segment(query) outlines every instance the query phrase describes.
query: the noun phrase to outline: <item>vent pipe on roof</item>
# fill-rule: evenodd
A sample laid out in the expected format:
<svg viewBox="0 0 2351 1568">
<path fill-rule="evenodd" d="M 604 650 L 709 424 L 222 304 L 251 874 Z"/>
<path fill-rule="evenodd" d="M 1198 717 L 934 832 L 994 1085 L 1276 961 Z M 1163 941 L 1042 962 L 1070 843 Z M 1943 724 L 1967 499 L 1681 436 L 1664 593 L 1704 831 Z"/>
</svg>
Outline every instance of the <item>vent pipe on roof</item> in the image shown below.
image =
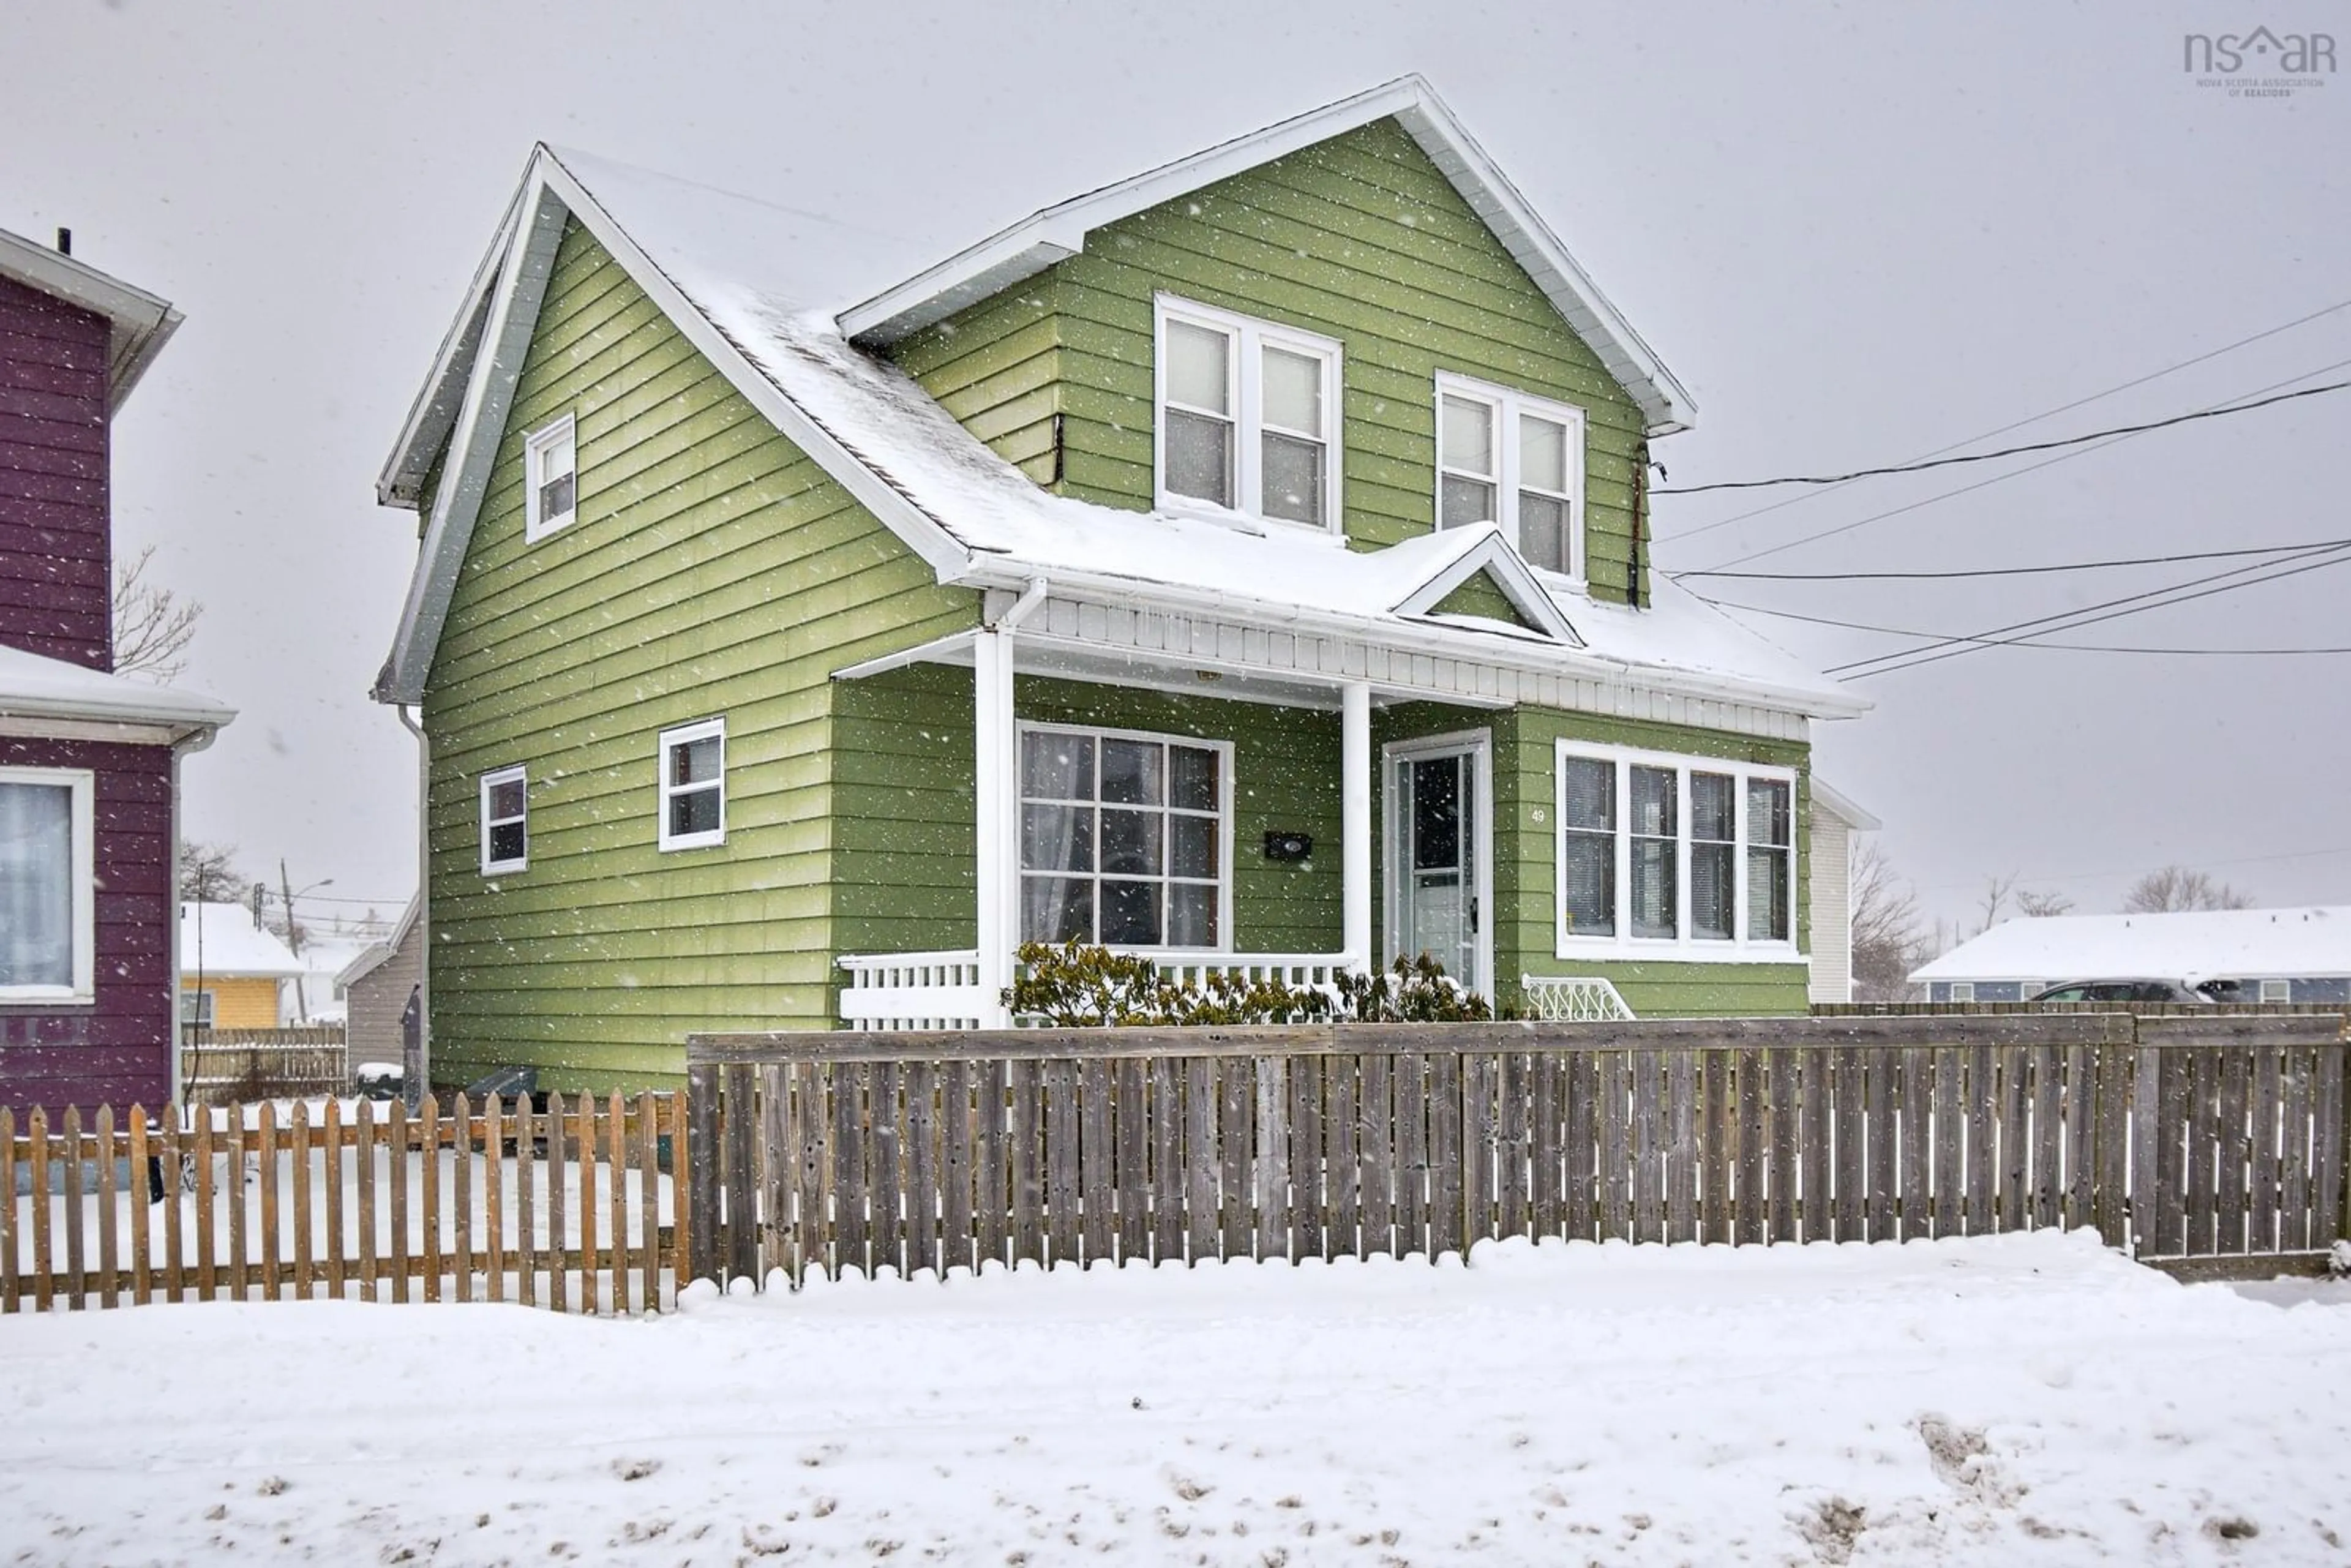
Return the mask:
<svg viewBox="0 0 2351 1568">
<path fill-rule="evenodd" d="M 72 236 L 70 228 L 60 225 L 56 232 L 56 249 L 62 256 L 70 256 Z"/>
</svg>

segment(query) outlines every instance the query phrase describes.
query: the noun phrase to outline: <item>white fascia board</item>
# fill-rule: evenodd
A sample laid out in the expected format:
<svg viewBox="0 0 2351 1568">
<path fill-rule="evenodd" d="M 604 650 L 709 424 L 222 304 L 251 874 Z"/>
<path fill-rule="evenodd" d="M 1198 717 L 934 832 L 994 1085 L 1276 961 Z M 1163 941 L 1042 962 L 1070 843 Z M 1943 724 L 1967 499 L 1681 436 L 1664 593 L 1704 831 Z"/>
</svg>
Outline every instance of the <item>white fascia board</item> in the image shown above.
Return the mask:
<svg viewBox="0 0 2351 1568">
<path fill-rule="evenodd" d="M 498 284 L 524 202 L 533 184 L 527 169 L 463 298 L 463 303 L 436 352 L 432 370 L 412 405 L 398 439 L 377 478 L 377 495 L 380 505 L 413 507 L 420 497 L 423 477 L 457 418 L 483 329 L 496 300 Z"/>
<path fill-rule="evenodd" d="M 110 414 L 117 411 L 184 318 L 165 300 L 113 277 L 78 260 L 14 234 L 0 231 L 0 274 L 58 299 L 105 317 L 110 324 L 108 406 Z"/>
<path fill-rule="evenodd" d="M 378 702 L 413 704 L 422 702 L 425 679 L 472 532 L 563 227 L 566 210 L 543 180 L 544 149 L 534 153 L 516 210 L 519 220 L 509 232 L 489 316 L 465 371 L 467 390 L 453 430 L 451 449 L 403 607 L 392 654 L 371 694 Z"/>
<path fill-rule="evenodd" d="M 1017 591 L 1039 576 L 1048 577 L 1060 595 L 1133 601 L 1140 591 L 1149 594 L 1149 609 L 1215 615 L 1272 631 L 1307 632 L 1376 643 L 1385 647 L 1500 668 L 1635 685 L 1672 695 L 1773 708 L 1812 718 L 1856 717 L 1872 706 L 1867 700 L 1634 663 L 1578 648 L 1543 644 L 1545 658 L 1510 657 L 1510 643 L 1535 648 L 1532 639 L 1495 638 L 1483 632 L 1455 631 L 1435 622 L 1359 617 L 1199 588 L 1069 570 L 1042 563 L 1024 563 L 992 557 L 986 569 L 956 580 L 955 585 Z M 1318 677 L 1335 685 L 1360 678 L 1333 673 Z M 1178 663 L 1193 656 L 1180 653 L 1167 655 Z M 1300 671 L 1300 679 L 1317 679 L 1315 672 Z"/>
<path fill-rule="evenodd" d="M 1415 617 L 1430 616 L 1439 601 L 1480 571 L 1489 574 L 1514 607 L 1552 639 L 1580 649 L 1585 643 L 1498 528 L 1489 524 L 1484 537 L 1394 606 L 1397 614 Z"/>
<path fill-rule="evenodd" d="M 887 346 L 1081 249 L 1085 233 L 1384 118 L 1396 118 L 1643 408 L 1646 433 L 1656 437 L 1691 427 L 1697 415 L 1691 397 L 1423 78 L 1412 74 L 1119 183 L 1048 208 L 841 314 L 836 321 L 844 337 L 860 343 Z"/>
<path fill-rule="evenodd" d="M 946 580 L 970 570 L 971 554 L 938 522 L 852 453 L 754 366 L 544 144 L 535 148 L 508 225 L 487 318 L 471 350 L 452 362 L 466 375 L 466 395 L 454 425 L 450 456 L 425 533 L 392 653 L 371 694 L 380 703 L 421 703 L 425 677 L 470 538 L 567 216 L 579 220 L 690 343 L 782 434 L 815 461 Z"/>
</svg>

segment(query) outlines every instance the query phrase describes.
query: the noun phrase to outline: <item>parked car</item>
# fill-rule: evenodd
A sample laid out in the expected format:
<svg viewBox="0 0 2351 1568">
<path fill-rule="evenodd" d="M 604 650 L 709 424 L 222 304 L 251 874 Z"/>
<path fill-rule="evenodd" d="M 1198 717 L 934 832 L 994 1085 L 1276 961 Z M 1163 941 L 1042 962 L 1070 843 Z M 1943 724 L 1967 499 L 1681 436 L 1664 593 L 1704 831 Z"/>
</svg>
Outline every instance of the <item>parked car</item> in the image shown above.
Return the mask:
<svg viewBox="0 0 2351 1568">
<path fill-rule="evenodd" d="M 2045 988 L 2028 998 L 2028 1001 L 2069 1003 L 2097 1002 L 2168 1003 L 2196 1005 L 2215 1005 L 2215 998 L 2207 989 L 2178 980 L 2142 978 L 2063 983 Z M 2206 981 L 2206 988 L 2217 984 Z"/>
</svg>

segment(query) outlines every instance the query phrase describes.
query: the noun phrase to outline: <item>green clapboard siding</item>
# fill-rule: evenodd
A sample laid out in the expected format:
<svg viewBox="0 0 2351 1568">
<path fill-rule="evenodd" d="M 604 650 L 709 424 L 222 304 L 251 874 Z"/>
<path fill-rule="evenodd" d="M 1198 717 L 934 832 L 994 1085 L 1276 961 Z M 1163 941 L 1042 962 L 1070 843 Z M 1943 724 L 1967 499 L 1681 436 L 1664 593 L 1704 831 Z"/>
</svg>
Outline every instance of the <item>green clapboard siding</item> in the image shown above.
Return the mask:
<svg viewBox="0 0 2351 1568">
<path fill-rule="evenodd" d="M 931 570 L 764 419 L 669 325 L 619 265 L 576 224 L 563 238 L 428 684 L 423 718 L 431 742 L 432 985 L 436 1079 L 461 1082 L 497 1065 L 533 1063 L 549 1089 L 627 1088 L 675 1081 L 688 1030 L 823 1026 L 832 1021 L 838 859 L 848 826 L 835 798 L 864 789 L 880 758 L 870 746 L 844 776 L 831 733 L 858 716 L 836 713 L 831 670 L 977 623 L 977 595 L 939 588 Z M 716 715 L 727 719 L 727 841 L 720 847 L 662 854 L 657 847 L 656 742 L 661 728 Z M 580 459 L 578 520 L 536 545 L 523 541 L 522 439 L 566 410 L 576 415 Z M 491 880 L 478 873 L 477 779 L 514 763 L 529 769 L 528 868 Z M 968 718 L 959 741 L 968 798 Z"/>
<path fill-rule="evenodd" d="M 1480 571 L 1465 580 L 1431 608 L 1435 613 L 1478 617 L 1529 630 L 1539 630 L 1529 622 L 1489 572 Z"/>
<path fill-rule="evenodd" d="M 1715 1016 L 1803 1012 L 1808 1007 L 1805 966 L 1800 963 L 1598 962 L 1555 957 L 1555 742 L 1562 737 L 1702 758 L 1727 758 L 1799 768 L 1797 873 L 1799 948 L 1808 948 L 1808 747 L 1802 744 L 1757 740 L 1715 731 L 1525 706 L 1501 713 L 1416 701 L 1380 710 L 1374 717 L 1374 748 L 1411 740 L 1487 732 L 1493 758 L 1493 874 L 1490 893 L 1497 998 L 1507 1010 L 1520 1008 L 1521 974 L 1600 976 L 1612 979 L 1637 1015 L 1645 1017 Z M 1375 853 L 1374 922 L 1384 921 L 1386 856 Z M 1374 823 L 1384 824 L 1384 766 L 1374 777 Z"/>
<path fill-rule="evenodd" d="M 1435 477 L 1434 373 L 1446 370 L 1577 405 L 1587 412 L 1586 544 L 1593 593 L 1623 602 L 1635 554 L 1635 487 L 1642 450 L 1642 417 L 1635 403 L 1411 138 L 1392 119 L 1359 129 L 1088 234 L 1083 253 L 909 339 L 893 350 L 897 361 L 976 434 L 1037 480 L 1067 494 L 1122 507 L 1147 508 L 1153 500 L 1153 298 L 1161 291 L 1336 338 L 1343 346 L 1343 492 L 1347 534 L 1361 549 L 1391 544 L 1433 528 Z M 1061 415 L 1061 451 L 1054 452 L 1053 416 Z"/>
<path fill-rule="evenodd" d="M 835 716 L 837 928 L 843 952 L 904 952 L 969 946 L 974 940 L 971 680 L 968 671 L 927 666 L 841 685 Z M 1342 933 L 1337 715 L 1242 702 L 1025 676 L 1015 683 L 1019 720 L 1228 741 L 1234 745 L 1234 949 L 1244 952 L 1335 953 Z M 1316 852 L 1306 862 L 1276 863 L 1263 856 L 1265 835 L 1275 831 L 1312 834 Z"/>
</svg>

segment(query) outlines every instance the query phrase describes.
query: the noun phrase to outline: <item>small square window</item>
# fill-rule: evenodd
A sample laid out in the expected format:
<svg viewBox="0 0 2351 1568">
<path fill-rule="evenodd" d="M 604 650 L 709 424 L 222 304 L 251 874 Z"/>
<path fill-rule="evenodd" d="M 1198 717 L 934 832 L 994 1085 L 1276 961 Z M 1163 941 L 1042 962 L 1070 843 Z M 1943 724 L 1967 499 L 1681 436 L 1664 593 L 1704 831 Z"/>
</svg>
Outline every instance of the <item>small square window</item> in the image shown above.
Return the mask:
<svg viewBox="0 0 2351 1568">
<path fill-rule="evenodd" d="M 725 772 L 725 720 L 712 719 L 662 732 L 659 747 L 659 849 L 668 851 L 723 844 L 726 830 Z"/>
<path fill-rule="evenodd" d="M 484 875 L 521 871 L 528 864 L 528 788 L 525 769 L 517 765 L 482 775 L 480 781 L 480 869 Z"/>
<path fill-rule="evenodd" d="M 525 447 L 526 480 L 526 538 L 533 542 L 570 523 L 576 516 L 577 481 L 576 430 L 573 415 L 567 413 L 528 436 Z"/>
</svg>

